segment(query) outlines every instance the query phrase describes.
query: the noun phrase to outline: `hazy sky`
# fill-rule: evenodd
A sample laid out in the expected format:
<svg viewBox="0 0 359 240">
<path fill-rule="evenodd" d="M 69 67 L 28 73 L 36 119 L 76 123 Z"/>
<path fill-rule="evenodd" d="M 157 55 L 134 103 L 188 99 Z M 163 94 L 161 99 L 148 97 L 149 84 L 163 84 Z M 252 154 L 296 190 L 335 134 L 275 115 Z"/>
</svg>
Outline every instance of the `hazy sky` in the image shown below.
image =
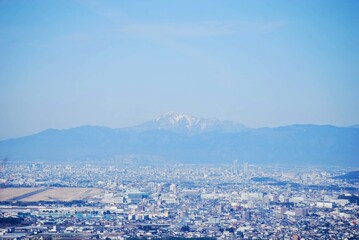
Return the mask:
<svg viewBox="0 0 359 240">
<path fill-rule="evenodd" d="M 198 116 L 237 121 L 251 127 L 274 126 L 298 123 L 330 124 L 344 126 L 359 124 L 359 0 L 319 1 L 208 1 L 166 1 L 65 1 L 0 0 L 0 139 L 26 135 L 50 128 L 67 128 L 82 125 L 102 125 L 116 128 L 134 125 L 154 118 L 168 111 L 186 112 Z"/>
</svg>

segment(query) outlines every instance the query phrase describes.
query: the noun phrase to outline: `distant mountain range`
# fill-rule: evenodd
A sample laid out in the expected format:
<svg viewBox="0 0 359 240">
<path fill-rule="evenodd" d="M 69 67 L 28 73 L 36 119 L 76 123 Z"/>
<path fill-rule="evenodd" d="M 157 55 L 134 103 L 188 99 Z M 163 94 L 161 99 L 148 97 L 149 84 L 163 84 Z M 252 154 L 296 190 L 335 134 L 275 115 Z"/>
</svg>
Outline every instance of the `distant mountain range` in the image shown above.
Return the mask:
<svg viewBox="0 0 359 240">
<path fill-rule="evenodd" d="M 212 119 L 197 118 L 187 114 L 168 113 L 155 120 L 129 128 L 117 129 L 95 126 L 84 126 L 63 130 L 49 129 L 39 133 L 25 137 L 0 141 L 0 157 L 15 161 L 34 161 L 34 160 L 59 162 L 88 160 L 100 162 L 143 163 L 171 163 L 175 162 L 186 163 L 231 163 L 236 158 L 241 162 L 287 164 L 304 165 L 302 164 L 326 165 L 359 166 L 359 127 L 343 127 L 311 125 L 293 125 L 274 128 L 267 128 L 251 129 L 237 123 Z"/>
</svg>

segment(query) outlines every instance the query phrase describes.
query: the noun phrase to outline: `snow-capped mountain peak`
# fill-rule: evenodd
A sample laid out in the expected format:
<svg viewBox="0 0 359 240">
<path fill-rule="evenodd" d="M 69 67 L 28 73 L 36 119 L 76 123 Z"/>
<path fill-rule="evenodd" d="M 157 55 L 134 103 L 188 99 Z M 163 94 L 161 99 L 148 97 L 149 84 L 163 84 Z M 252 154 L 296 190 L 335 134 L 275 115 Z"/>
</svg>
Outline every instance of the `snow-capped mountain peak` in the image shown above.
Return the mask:
<svg viewBox="0 0 359 240">
<path fill-rule="evenodd" d="M 166 123 L 170 124 L 174 126 L 182 125 L 187 128 L 190 128 L 195 125 L 199 123 L 201 119 L 188 114 L 179 113 L 173 112 L 168 112 L 158 117 L 155 121 L 160 124 L 166 124 Z"/>
<path fill-rule="evenodd" d="M 156 119 L 135 127 L 131 129 L 140 130 L 163 130 L 177 132 L 177 133 L 194 134 L 211 131 L 241 131 L 247 128 L 241 124 L 236 123 L 228 121 L 222 121 L 215 119 L 210 119 L 200 118 L 189 114 L 183 113 L 171 112 L 167 112 Z"/>
</svg>

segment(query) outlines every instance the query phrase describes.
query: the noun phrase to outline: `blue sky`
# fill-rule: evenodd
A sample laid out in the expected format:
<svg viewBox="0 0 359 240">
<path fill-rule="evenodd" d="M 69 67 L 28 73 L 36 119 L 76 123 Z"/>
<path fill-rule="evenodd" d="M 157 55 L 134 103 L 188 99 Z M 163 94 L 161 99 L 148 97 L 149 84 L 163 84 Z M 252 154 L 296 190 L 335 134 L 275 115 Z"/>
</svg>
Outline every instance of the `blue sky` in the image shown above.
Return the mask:
<svg viewBox="0 0 359 240">
<path fill-rule="evenodd" d="M 359 1 L 351 1 L 185 1 L 66 1 L 0 0 L 0 139 L 26 135 L 50 128 L 67 128 L 82 125 L 101 125 L 118 128 L 138 124 L 169 111 L 185 112 L 198 116 L 238 121 L 250 127 L 278 126 L 299 123 L 327 124 L 346 126 L 359 123 Z"/>
</svg>

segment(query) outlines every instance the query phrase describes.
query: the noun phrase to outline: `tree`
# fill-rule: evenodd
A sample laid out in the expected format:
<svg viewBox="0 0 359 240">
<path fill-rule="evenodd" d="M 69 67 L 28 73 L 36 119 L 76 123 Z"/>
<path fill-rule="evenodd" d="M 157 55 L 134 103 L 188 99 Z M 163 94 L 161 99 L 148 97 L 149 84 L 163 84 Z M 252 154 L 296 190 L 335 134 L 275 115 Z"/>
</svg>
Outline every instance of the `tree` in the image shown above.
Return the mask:
<svg viewBox="0 0 359 240">
<path fill-rule="evenodd" d="M 190 231 L 190 227 L 187 225 L 185 225 L 181 227 L 181 231 L 185 232 L 189 232 Z"/>
</svg>

